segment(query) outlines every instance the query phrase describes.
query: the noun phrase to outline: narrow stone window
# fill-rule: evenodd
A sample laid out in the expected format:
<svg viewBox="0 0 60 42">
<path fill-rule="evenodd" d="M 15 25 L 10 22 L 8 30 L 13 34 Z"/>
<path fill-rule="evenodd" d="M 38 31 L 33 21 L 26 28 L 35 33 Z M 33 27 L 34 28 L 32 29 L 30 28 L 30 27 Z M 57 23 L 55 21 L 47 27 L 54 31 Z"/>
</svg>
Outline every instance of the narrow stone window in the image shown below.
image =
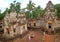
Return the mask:
<svg viewBox="0 0 60 42">
<path fill-rule="evenodd" d="M 13 22 L 13 24 L 16 24 L 16 22 Z"/>
<path fill-rule="evenodd" d="M 23 30 L 25 31 L 25 26 L 23 26 Z"/>
<path fill-rule="evenodd" d="M 4 29 L 0 29 L 0 34 L 3 34 L 4 33 Z"/>
<path fill-rule="evenodd" d="M 1 26 L 0 26 L 1 29 L 3 27 Z"/>
<path fill-rule="evenodd" d="M 29 23 L 28 25 L 30 26 L 32 24 Z"/>
<path fill-rule="evenodd" d="M 34 23 L 34 26 L 36 26 L 36 23 Z"/>
<path fill-rule="evenodd" d="M 9 35 L 9 29 L 7 27 L 7 32 Z"/>
<path fill-rule="evenodd" d="M 13 31 L 16 32 L 16 29 L 14 27 Z"/>
</svg>

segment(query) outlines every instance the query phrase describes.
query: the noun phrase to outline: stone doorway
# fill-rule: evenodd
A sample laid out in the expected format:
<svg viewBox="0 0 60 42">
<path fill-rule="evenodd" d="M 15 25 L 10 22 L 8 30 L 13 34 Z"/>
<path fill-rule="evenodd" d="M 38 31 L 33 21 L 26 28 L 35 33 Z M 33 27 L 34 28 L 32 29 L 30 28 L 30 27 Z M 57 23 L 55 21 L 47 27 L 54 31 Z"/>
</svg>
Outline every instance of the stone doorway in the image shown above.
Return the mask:
<svg viewBox="0 0 60 42">
<path fill-rule="evenodd" d="M 52 23 L 48 23 L 48 32 L 51 33 L 52 31 Z"/>
<path fill-rule="evenodd" d="M 50 29 L 52 28 L 52 24 L 50 22 L 48 25 L 49 30 Z"/>
<path fill-rule="evenodd" d="M 34 26 L 36 26 L 36 23 L 34 23 Z"/>
</svg>

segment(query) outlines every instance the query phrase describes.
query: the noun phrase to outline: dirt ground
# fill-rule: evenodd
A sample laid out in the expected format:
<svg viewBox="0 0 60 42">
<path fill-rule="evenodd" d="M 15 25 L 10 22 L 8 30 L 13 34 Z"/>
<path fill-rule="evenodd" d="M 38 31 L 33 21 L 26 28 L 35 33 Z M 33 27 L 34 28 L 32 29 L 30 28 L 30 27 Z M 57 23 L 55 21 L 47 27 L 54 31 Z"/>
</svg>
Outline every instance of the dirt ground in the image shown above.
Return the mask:
<svg viewBox="0 0 60 42">
<path fill-rule="evenodd" d="M 49 34 L 45 33 L 44 40 L 43 39 L 43 32 L 41 31 L 36 31 L 30 30 L 29 33 L 22 38 L 19 38 L 15 39 L 12 41 L 10 42 L 55 42 L 55 35 L 53 34 Z M 60 42 L 60 35 L 58 35 L 58 42 Z M 31 37 L 31 38 L 30 39 L 30 37 Z M 9 41 L 8 40 L 8 42 L 9 42 Z"/>
<path fill-rule="evenodd" d="M 50 34 L 45 34 L 45 37 L 43 41 L 43 32 L 41 31 L 29 31 L 29 34 L 28 34 L 24 37 L 22 39 L 18 39 L 13 42 L 55 42 L 55 36 L 52 34 L 48 35 Z M 30 34 L 34 35 L 32 39 L 31 37 L 30 40 L 28 35 Z"/>
<path fill-rule="evenodd" d="M 42 33 L 38 31 L 30 31 L 28 32 L 30 33 L 26 35 L 26 36 L 21 39 L 18 39 L 13 42 L 41 42 L 42 41 L 42 37 L 43 37 Z M 29 39 L 29 35 L 30 34 L 34 36 L 33 37 Z"/>
</svg>

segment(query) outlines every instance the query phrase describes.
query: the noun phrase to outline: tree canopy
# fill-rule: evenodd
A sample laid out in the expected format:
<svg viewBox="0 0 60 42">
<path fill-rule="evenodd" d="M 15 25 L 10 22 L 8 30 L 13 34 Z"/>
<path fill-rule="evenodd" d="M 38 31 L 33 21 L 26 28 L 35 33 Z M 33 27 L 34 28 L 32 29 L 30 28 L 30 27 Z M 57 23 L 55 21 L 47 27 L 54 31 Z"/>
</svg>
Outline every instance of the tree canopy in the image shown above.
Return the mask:
<svg viewBox="0 0 60 42">
<path fill-rule="evenodd" d="M 35 5 L 32 1 L 28 1 L 30 2 L 28 3 L 26 8 L 24 8 L 28 10 L 26 12 L 25 10 L 26 18 L 29 19 L 32 15 L 33 18 L 37 18 L 38 14 L 39 14 L 43 17 L 45 12 L 44 9 L 41 8 L 39 4 L 36 8 Z M 12 8 L 14 8 L 17 14 L 18 14 L 21 9 L 21 3 L 19 2 L 14 1 L 14 2 L 10 4 L 10 8 L 6 8 L 6 10 L 2 13 L 0 13 L 0 20 L 4 18 L 5 15 L 8 11 L 8 14 L 10 14 Z M 58 18 L 60 18 L 60 4 L 58 4 L 54 5 L 55 9 L 56 7 L 57 13 Z"/>
<path fill-rule="evenodd" d="M 57 9 L 57 15 L 59 19 L 60 17 L 60 4 L 56 4 L 55 7 L 56 11 Z"/>
</svg>

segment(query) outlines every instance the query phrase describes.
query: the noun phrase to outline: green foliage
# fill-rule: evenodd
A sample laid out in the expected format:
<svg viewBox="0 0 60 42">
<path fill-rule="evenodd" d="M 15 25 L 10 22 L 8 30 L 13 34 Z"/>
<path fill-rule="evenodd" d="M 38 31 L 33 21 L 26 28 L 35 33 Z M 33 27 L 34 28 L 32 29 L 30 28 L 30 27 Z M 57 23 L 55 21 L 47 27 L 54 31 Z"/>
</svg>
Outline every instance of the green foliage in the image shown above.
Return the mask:
<svg viewBox="0 0 60 42">
<path fill-rule="evenodd" d="M 37 18 L 37 17 L 39 13 L 42 17 L 44 15 L 44 11 L 38 4 L 38 7 L 35 7 L 33 11 L 33 18 Z"/>
<path fill-rule="evenodd" d="M 29 4 L 27 4 L 27 9 L 30 11 L 32 11 L 35 6 L 34 7 L 35 4 L 31 2 L 33 1 L 29 1 Z"/>
<path fill-rule="evenodd" d="M 27 11 L 24 13 L 26 14 L 26 18 L 29 19 L 30 15 L 30 13 L 31 12 Z"/>
<path fill-rule="evenodd" d="M 4 18 L 5 14 L 7 13 L 9 9 L 7 7 L 6 10 L 2 13 L 0 15 L 0 20 Z"/>
<path fill-rule="evenodd" d="M 60 17 L 60 4 L 56 4 L 55 7 L 57 11 L 57 15 L 59 19 Z"/>
<path fill-rule="evenodd" d="M 1 13 L 0 16 L 0 20 L 2 20 L 4 18 L 5 14 Z"/>
<path fill-rule="evenodd" d="M 17 15 L 19 13 L 21 6 L 20 7 L 21 3 L 19 2 L 17 2 L 15 7 Z"/>
<path fill-rule="evenodd" d="M 9 12 L 9 9 L 7 7 L 6 9 L 3 13 L 5 14 Z"/>
<path fill-rule="evenodd" d="M 43 18 L 45 11 L 46 10 L 41 10 L 40 13 L 40 14 Z"/>
<path fill-rule="evenodd" d="M 15 8 L 15 4 L 13 3 L 10 4 L 10 9 Z"/>
<path fill-rule="evenodd" d="M 33 17 L 33 16 L 32 12 L 35 6 L 34 7 L 35 4 L 31 2 L 33 1 L 28 1 L 30 2 L 26 5 L 28 6 L 26 7 L 29 12 L 29 18 Z M 28 12 L 27 11 L 27 13 L 28 13 Z"/>
<path fill-rule="evenodd" d="M 14 8 L 14 10 L 15 8 L 17 15 L 20 10 L 21 6 L 19 5 L 22 3 L 17 2 L 16 4 L 12 3 L 10 5 L 10 9 L 6 8 L 6 10 L 2 13 L 0 15 L 0 20 L 4 18 L 5 14 L 8 14 L 6 13 L 10 14 L 10 13 L 13 7 Z"/>
<path fill-rule="evenodd" d="M 21 3 L 19 2 L 15 3 L 17 4 L 11 3 L 10 6 L 9 13 L 10 13 L 12 8 L 14 8 L 17 14 L 19 13 L 21 6 L 20 7 Z"/>
<path fill-rule="evenodd" d="M 30 10 L 33 12 L 31 14 L 30 11 L 26 11 L 26 17 L 28 18 L 32 16 L 34 17 L 32 18 L 37 18 L 38 14 L 40 14 L 43 18 L 44 12 L 44 10 L 38 5 L 39 6 L 32 9 L 34 10 Z"/>
</svg>

